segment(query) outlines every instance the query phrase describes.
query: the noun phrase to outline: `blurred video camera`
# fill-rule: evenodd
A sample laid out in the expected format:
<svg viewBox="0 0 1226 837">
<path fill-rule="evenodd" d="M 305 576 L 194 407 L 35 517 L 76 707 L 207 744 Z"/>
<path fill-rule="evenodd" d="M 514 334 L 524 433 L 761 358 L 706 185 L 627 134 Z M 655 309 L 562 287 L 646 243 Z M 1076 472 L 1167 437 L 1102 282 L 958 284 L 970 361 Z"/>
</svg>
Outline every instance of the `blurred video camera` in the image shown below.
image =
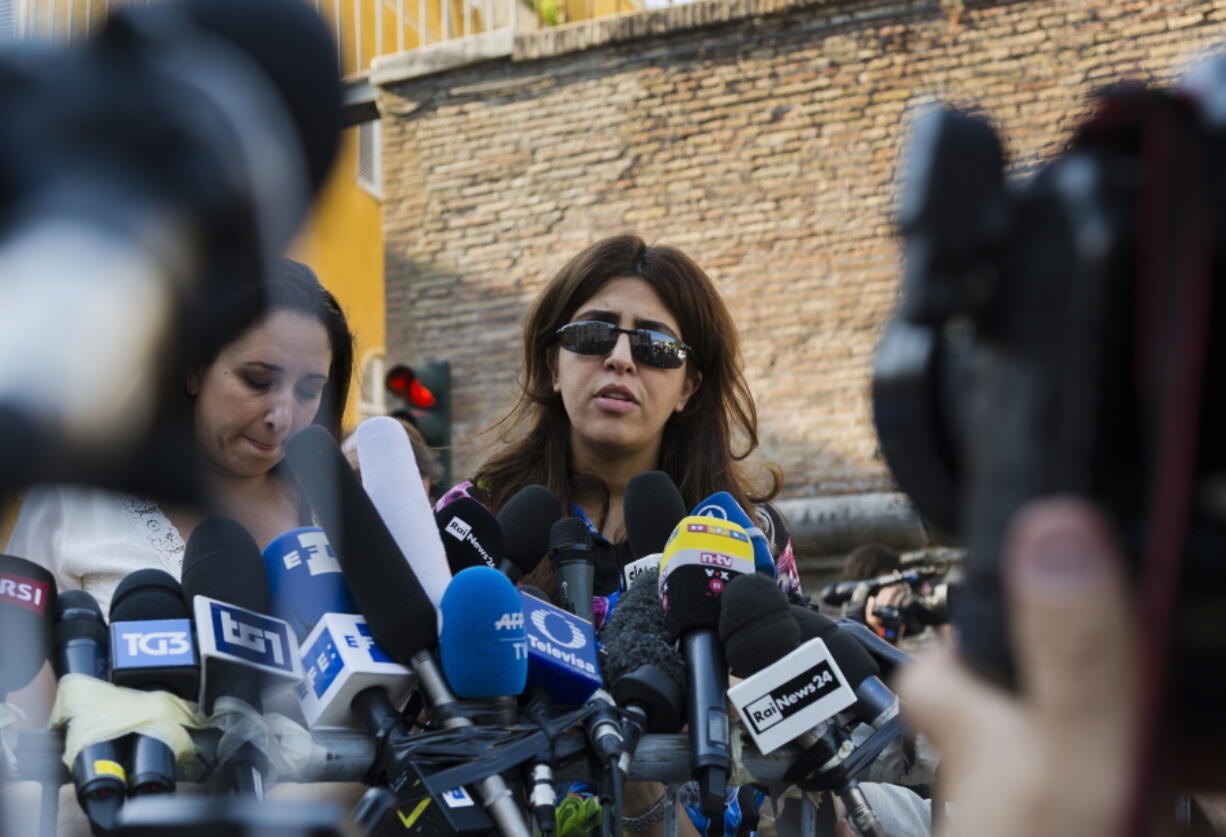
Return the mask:
<svg viewBox="0 0 1226 837">
<path fill-rule="evenodd" d="M 91 39 L 69 45 L 6 43 L 0 56 L 0 340 L 0 495 L 38 481 L 85 482 L 167 497 L 191 493 L 190 435 L 152 433 L 175 382 L 170 379 L 209 303 L 240 283 L 257 281 L 294 238 L 335 155 L 341 122 L 341 89 L 334 42 L 323 19 L 298 0 L 175 0 L 116 9 Z"/>
<path fill-rule="evenodd" d="M 908 585 L 910 592 L 899 605 L 874 603 L 872 615 L 882 627 L 884 637 L 893 643 L 905 633 L 912 635 L 922 632 L 925 627 L 943 625 L 949 622 L 949 601 L 956 597 L 957 583 L 945 579 L 948 569 L 944 567 L 925 565 L 881 575 L 874 578 L 839 582 L 823 587 L 818 599 L 823 605 L 838 606 L 867 607 L 869 598 L 875 596 L 884 589 L 902 584 Z"/>
<path fill-rule="evenodd" d="M 947 107 L 932 109 L 913 122 L 897 224 L 905 243 L 901 300 L 878 345 L 873 378 L 874 415 L 882 450 L 898 483 L 926 517 L 967 544 L 964 591 L 952 613 L 965 657 L 975 669 L 999 683 L 1013 683 L 1000 572 L 1002 541 L 1011 517 L 1027 500 L 1065 493 L 1092 499 L 1115 520 L 1146 600 L 1138 620 L 1149 631 L 1170 631 L 1174 658 L 1167 662 L 1170 704 L 1184 730 L 1221 731 L 1226 685 L 1226 628 L 1219 603 L 1226 589 L 1226 435 L 1222 434 L 1224 402 L 1212 370 L 1222 370 L 1224 307 L 1226 160 L 1226 57 L 1206 61 L 1177 89 L 1124 84 L 1100 90 L 1092 113 L 1076 128 L 1066 150 L 1024 179 L 1008 180 L 1001 140 L 982 115 Z"/>
</svg>

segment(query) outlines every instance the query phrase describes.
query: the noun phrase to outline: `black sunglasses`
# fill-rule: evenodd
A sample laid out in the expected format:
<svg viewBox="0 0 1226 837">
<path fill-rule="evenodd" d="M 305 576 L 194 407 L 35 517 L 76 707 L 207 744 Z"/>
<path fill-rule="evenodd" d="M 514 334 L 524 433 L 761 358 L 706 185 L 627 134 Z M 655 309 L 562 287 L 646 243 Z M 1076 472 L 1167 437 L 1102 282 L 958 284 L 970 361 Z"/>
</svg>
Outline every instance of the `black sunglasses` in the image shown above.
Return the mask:
<svg viewBox="0 0 1226 837">
<path fill-rule="evenodd" d="M 580 321 L 563 326 L 554 333 L 559 345 L 566 350 L 583 355 L 605 355 L 613 350 L 620 334 L 627 334 L 630 338 L 631 354 L 635 361 L 650 366 L 663 369 L 675 369 L 683 366 L 690 349 L 683 341 L 665 333 L 647 329 L 625 329 L 611 323 L 600 321 Z"/>
</svg>

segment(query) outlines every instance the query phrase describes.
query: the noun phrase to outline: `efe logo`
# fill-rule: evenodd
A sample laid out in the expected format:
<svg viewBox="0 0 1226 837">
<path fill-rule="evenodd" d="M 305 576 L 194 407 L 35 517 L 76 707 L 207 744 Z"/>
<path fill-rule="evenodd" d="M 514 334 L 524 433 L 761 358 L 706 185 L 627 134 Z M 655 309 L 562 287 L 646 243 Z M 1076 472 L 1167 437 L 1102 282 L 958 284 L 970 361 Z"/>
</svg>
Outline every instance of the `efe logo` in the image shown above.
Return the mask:
<svg viewBox="0 0 1226 837">
<path fill-rule="evenodd" d="M 45 609 L 49 591 L 48 585 L 42 582 L 19 576 L 0 573 L 0 599 L 5 599 L 16 605 L 41 615 Z"/>
</svg>

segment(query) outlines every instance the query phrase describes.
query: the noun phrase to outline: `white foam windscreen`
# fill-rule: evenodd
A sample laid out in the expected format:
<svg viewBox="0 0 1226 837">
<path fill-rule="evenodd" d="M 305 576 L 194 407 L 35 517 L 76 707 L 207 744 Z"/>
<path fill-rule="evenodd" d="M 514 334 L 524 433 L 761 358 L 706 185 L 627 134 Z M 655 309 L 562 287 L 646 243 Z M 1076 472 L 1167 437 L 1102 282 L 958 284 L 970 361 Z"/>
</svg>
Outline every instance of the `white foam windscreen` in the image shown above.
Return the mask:
<svg viewBox="0 0 1226 837">
<path fill-rule="evenodd" d="M 401 551 L 408 561 L 428 597 L 437 609 L 451 576 L 445 550 L 406 430 L 395 418 L 382 416 L 369 419 L 360 424 L 356 432 L 358 460 L 363 486 Z"/>
</svg>

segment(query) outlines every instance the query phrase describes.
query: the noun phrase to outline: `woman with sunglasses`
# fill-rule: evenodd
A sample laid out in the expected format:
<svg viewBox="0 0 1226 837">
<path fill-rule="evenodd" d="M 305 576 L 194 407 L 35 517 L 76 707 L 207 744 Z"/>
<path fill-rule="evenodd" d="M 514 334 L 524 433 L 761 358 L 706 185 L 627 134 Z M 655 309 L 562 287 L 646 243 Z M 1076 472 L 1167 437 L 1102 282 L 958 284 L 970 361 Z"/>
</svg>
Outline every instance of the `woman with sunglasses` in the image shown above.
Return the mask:
<svg viewBox="0 0 1226 837">
<path fill-rule="evenodd" d="M 501 424 L 508 446 L 481 465 L 472 481 L 456 487 L 440 500 L 440 506 L 469 493 L 496 511 L 527 484 L 545 485 L 562 499 L 566 513 L 585 519 L 594 535 L 596 618 L 600 624 L 619 585 L 621 568 L 632 559 L 624 522 L 624 497 L 628 480 L 643 471 L 662 470 L 674 480 L 688 508 L 717 491 L 729 491 L 771 537 L 780 584 L 788 593 L 800 589 L 790 542 L 778 513 L 765 503 L 779 490 L 780 474 L 771 467 L 765 489 L 752 484 L 740 462 L 758 445 L 756 409 L 743 375 L 736 327 L 714 284 L 690 258 L 673 247 L 648 245 L 636 236 L 624 235 L 598 241 L 571 259 L 542 291 L 524 322 L 524 369 L 518 402 Z M 627 791 L 627 830 L 659 831 L 651 814 L 662 813 L 660 785 Z M 523 580 L 553 595 L 557 589 L 548 560 Z M 706 831 L 695 806 L 686 806 L 698 826 Z"/>
</svg>

